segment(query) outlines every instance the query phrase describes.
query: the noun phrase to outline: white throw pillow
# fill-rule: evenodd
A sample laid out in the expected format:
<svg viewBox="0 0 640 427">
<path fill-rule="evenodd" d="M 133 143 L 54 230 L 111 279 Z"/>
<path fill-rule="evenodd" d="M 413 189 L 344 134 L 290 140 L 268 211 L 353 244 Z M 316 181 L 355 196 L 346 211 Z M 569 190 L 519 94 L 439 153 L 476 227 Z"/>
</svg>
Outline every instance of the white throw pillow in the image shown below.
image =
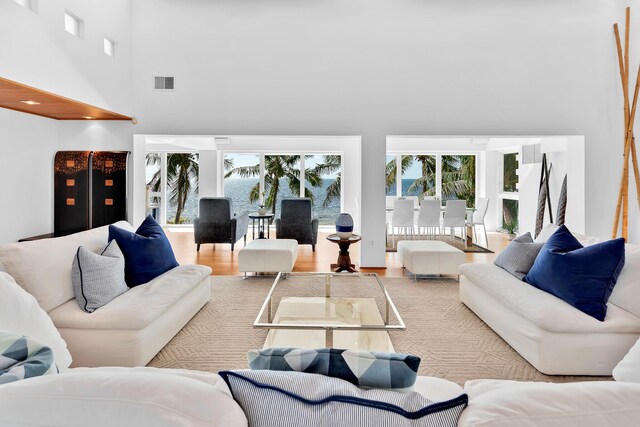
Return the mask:
<svg viewBox="0 0 640 427">
<path fill-rule="evenodd" d="M 60 371 L 67 369 L 71 363 L 72 359 L 65 342 L 61 337 L 47 313 L 41 309 L 35 298 L 19 286 L 9 274 L 0 272 L 0 330 L 26 336 L 38 341 L 52 349 L 56 365 Z"/>
<path fill-rule="evenodd" d="M 637 426 L 640 418 L 640 384 L 620 383 L 609 381 L 596 381 L 559 384 L 549 383 L 520 383 L 512 381 L 505 381 L 488 380 L 487 384 L 482 380 L 465 383 L 465 390 L 470 396 L 469 405 L 462 414 L 458 422 L 458 427 L 476 426 L 507 427 L 516 426 L 539 427 L 597 427 L 608 426 L 625 427 Z"/>
<path fill-rule="evenodd" d="M 79 247 L 83 246 L 94 253 L 108 244 L 108 225 L 90 230 L 62 237 L 25 242 L 0 245 L 0 263 L 4 264 L 6 271 L 13 276 L 18 284 L 35 297 L 42 308 L 48 312 L 74 298 L 74 293 L 71 275 L 72 261 Z M 114 224 L 128 230 L 134 229 L 125 220 Z"/>
<path fill-rule="evenodd" d="M 535 243 L 545 243 L 555 232 L 559 228 L 557 225 L 553 224 L 548 224 L 542 229 L 540 233 L 534 240 Z"/>
<path fill-rule="evenodd" d="M 640 383 L 640 341 L 639 339 L 623 359 L 613 370 L 613 376 L 616 381 L 621 382 L 625 382 Z"/>
<path fill-rule="evenodd" d="M 184 376 L 179 372 L 164 373 L 164 370 L 96 368 L 79 370 L 71 369 L 60 375 L 34 378 L 13 383 L 0 387 L 0 426 L 31 426 L 144 427 L 247 427 L 247 420 L 241 408 L 230 395 L 205 381 Z"/>
</svg>

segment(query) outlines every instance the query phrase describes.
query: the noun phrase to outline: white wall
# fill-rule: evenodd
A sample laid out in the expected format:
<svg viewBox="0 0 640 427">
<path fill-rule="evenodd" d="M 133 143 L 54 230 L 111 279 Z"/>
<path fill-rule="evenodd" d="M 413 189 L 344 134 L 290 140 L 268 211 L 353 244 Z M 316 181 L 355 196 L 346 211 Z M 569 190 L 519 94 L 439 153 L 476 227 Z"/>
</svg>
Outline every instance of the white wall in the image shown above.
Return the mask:
<svg viewBox="0 0 640 427">
<path fill-rule="evenodd" d="M 623 20 L 625 1 L 581 0 L 532 1 L 522 0 L 428 0 L 272 1 L 135 0 L 134 5 L 134 91 L 140 132 L 170 134 L 341 134 L 362 135 L 363 168 L 363 266 L 384 265 L 384 159 L 386 135 L 585 135 L 587 170 L 619 171 L 622 140 L 622 102 L 612 30 L 614 20 Z M 587 233 L 608 236 L 618 180 L 615 173 L 587 174 Z M 169 94 L 151 90 L 153 75 L 174 74 L 177 89 Z M 640 238 L 637 216 L 631 221 L 635 241 Z M 635 42 L 633 53 L 637 57 L 639 44 Z M 634 19 L 638 22 L 638 9 L 634 9 Z"/>
<path fill-rule="evenodd" d="M 35 13 L 20 6 L 10 0 L 0 0 L 0 76 L 67 97 L 125 114 L 132 113 L 131 72 L 131 0 L 111 0 L 107 2 L 72 0 L 40 0 Z M 57 121 L 7 110 L 0 109 L 0 183 L 0 203 L 4 208 L 0 210 L 0 243 L 10 242 L 25 237 L 53 232 L 53 159 L 57 150 L 131 150 L 133 125 L 129 122 Z M 85 37 L 79 40 L 64 31 L 64 12 L 66 8 L 85 21 Z M 103 37 L 115 40 L 118 44 L 115 57 L 110 57 L 103 53 Z M 131 213 L 132 202 L 130 198 L 129 209 Z"/>
<path fill-rule="evenodd" d="M 549 191 L 554 222 L 557 221 L 557 215 L 558 203 L 565 175 L 567 175 L 567 206 L 565 223 L 570 230 L 581 234 L 585 234 L 585 206 L 584 163 L 580 161 L 584 156 L 584 144 L 581 138 L 568 138 L 561 143 L 541 143 L 541 152 L 547 154 L 548 166 L 552 164 L 549 185 Z M 534 236 L 536 221 L 537 204 L 542 163 L 520 165 L 519 174 L 519 234 L 529 232 Z M 546 204 L 544 225 L 550 223 L 548 204 Z"/>
<path fill-rule="evenodd" d="M 0 108 L 0 206 L 0 244 L 16 241 L 21 238 L 53 232 L 53 166 L 55 153 L 60 150 L 130 150 L 130 123 L 81 122 L 71 121 L 62 122 Z M 129 211 L 134 207 L 130 198 Z"/>
<path fill-rule="evenodd" d="M 0 76 L 47 91 L 127 115 L 132 114 L 131 71 L 131 22 L 131 0 L 88 1 L 84 0 L 38 0 L 36 12 L 30 11 L 10 0 L 0 0 Z M 66 9 L 84 21 L 84 39 L 79 39 L 64 31 L 64 13 Z M 102 49 L 105 36 L 117 42 L 115 57 L 107 56 Z"/>
</svg>

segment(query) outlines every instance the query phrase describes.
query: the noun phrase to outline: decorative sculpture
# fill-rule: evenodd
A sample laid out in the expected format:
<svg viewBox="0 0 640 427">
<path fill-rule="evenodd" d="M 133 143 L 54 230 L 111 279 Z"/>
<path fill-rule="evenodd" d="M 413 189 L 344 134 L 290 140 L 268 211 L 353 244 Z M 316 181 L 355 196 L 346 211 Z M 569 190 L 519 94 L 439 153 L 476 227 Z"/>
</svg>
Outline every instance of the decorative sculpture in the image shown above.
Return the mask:
<svg viewBox="0 0 640 427">
<path fill-rule="evenodd" d="M 614 32 L 616 43 L 621 80 L 624 98 L 624 145 L 623 168 L 612 233 L 612 238 L 617 238 L 620 225 L 620 216 L 622 216 L 622 237 L 628 239 L 628 220 L 629 178 L 629 158 L 631 157 L 635 179 L 638 202 L 640 207 L 640 173 L 638 169 L 638 162 L 633 128 L 634 124 L 640 86 L 640 66 L 638 69 L 634 94 L 632 103 L 630 108 L 629 83 L 629 58 L 630 16 L 630 8 L 626 7 L 624 54 L 619 32 L 618 23 L 614 24 Z"/>
</svg>

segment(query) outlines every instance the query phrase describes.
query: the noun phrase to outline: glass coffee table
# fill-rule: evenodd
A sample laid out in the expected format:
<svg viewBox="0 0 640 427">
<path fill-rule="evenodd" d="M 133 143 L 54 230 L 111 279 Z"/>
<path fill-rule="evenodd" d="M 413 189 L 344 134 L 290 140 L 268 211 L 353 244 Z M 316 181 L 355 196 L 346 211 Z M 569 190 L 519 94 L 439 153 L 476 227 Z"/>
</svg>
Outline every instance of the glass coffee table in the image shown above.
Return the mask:
<svg viewBox="0 0 640 427">
<path fill-rule="evenodd" d="M 285 347 L 310 348 L 333 348 L 390 352 L 394 351 L 388 332 L 395 330 L 406 330 L 405 325 L 392 300 L 377 274 L 361 273 L 346 275 L 338 273 L 279 273 L 270 289 L 253 325 L 257 329 L 269 329 L 264 348 Z"/>
</svg>

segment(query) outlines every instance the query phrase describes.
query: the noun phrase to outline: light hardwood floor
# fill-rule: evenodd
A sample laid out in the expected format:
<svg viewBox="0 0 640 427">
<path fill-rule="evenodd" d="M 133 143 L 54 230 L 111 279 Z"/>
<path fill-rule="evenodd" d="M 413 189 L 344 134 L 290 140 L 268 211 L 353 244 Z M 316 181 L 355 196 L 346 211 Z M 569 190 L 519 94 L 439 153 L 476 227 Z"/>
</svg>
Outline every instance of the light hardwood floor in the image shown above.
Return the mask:
<svg viewBox="0 0 640 427">
<path fill-rule="evenodd" d="M 196 248 L 191 230 L 170 228 L 165 231 L 173 247 L 177 259 L 180 264 L 198 264 L 211 266 L 214 275 L 239 275 L 237 259 L 238 252 L 243 246 L 243 241 L 237 242 L 235 252 L 231 252 L 229 244 L 203 244 L 199 253 Z M 316 253 L 313 253 L 310 245 L 299 245 L 298 256 L 294 271 L 305 272 L 325 272 L 330 270 L 329 265 L 336 262 L 338 251 L 337 245 L 326 240 L 327 233 L 319 233 Z M 489 233 L 489 247 L 494 253 L 466 253 L 468 262 L 492 262 L 497 254 L 505 248 L 509 243 L 505 234 L 499 233 Z M 396 253 L 386 253 L 386 268 L 363 268 L 362 272 L 375 272 L 382 276 L 395 277 L 408 276 L 399 261 Z M 351 246 L 350 251 L 352 260 L 357 265 L 360 243 Z M 271 239 L 275 238 L 275 233 L 271 232 Z M 249 232 L 249 241 L 251 238 L 251 232 Z M 483 245 L 483 239 L 478 243 Z"/>
</svg>

